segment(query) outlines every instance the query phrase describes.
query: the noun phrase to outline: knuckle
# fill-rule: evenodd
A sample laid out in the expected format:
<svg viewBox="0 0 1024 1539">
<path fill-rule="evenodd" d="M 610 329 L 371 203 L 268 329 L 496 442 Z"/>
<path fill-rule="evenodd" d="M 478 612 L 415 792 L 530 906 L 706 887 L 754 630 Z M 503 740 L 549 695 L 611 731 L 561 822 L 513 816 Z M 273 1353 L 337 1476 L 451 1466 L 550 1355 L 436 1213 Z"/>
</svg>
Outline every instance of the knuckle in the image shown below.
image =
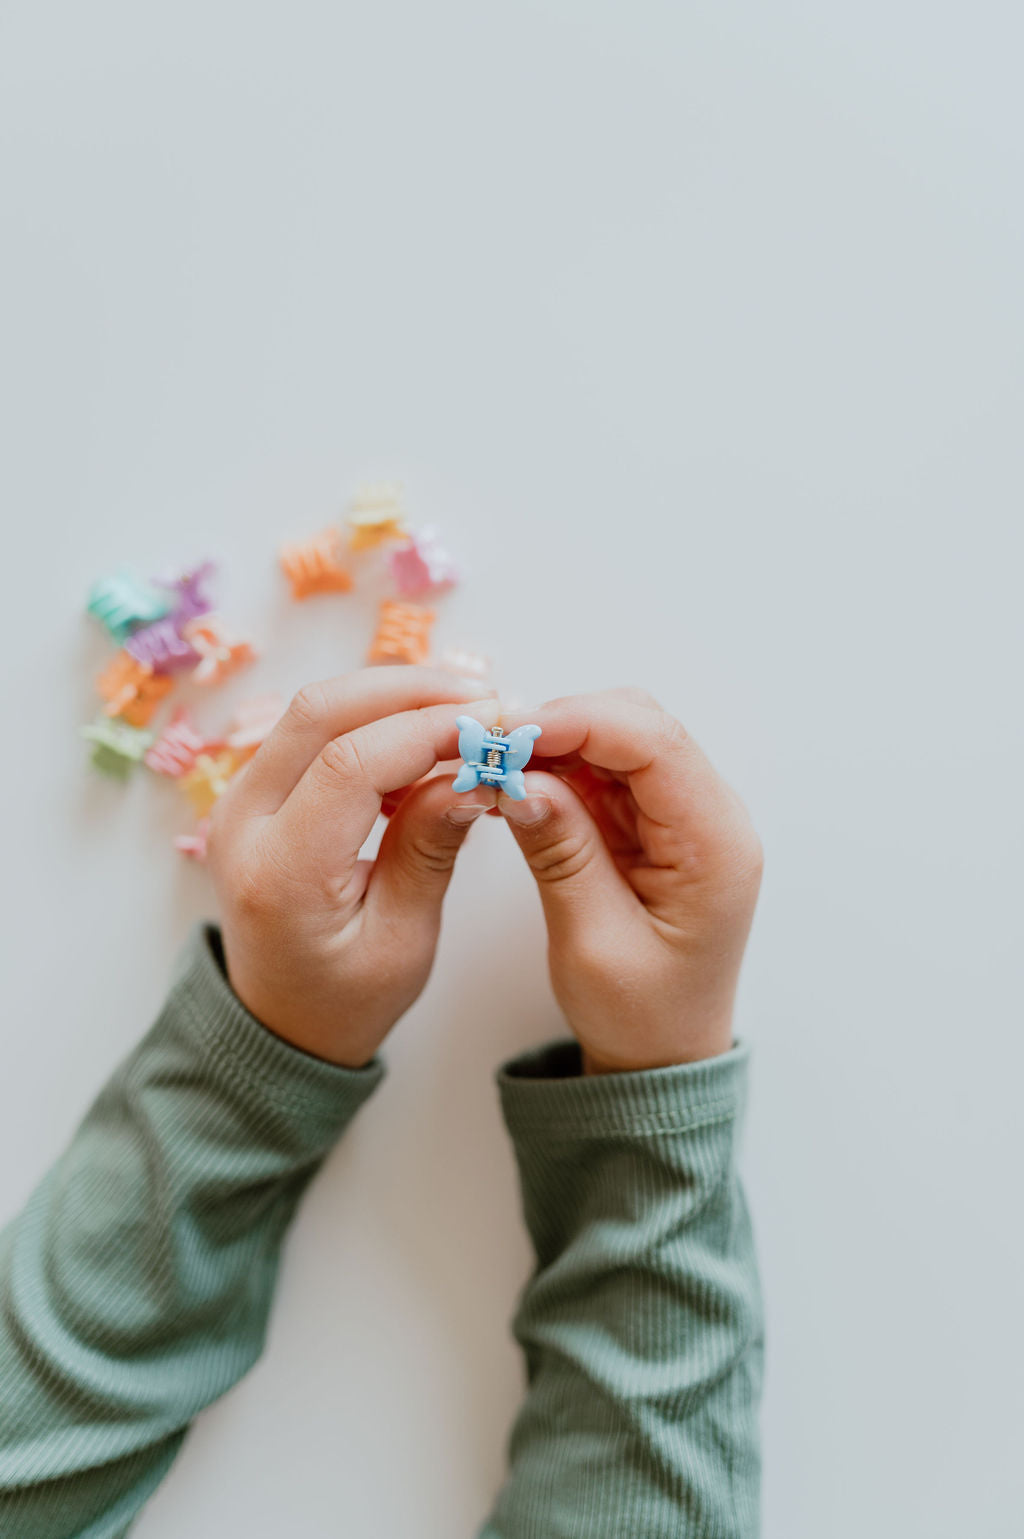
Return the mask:
<svg viewBox="0 0 1024 1539">
<path fill-rule="evenodd" d="M 454 864 L 457 846 L 453 845 L 446 845 L 436 840 L 421 836 L 412 836 L 407 844 L 408 865 L 417 872 L 432 875 L 445 874 L 452 870 Z"/>
<path fill-rule="evenodd" d="M 293 697 L 288 708 L 288 714 L 293 724 L 303 729 L 310 729 L 320 723 L 327 713 L 327 702 L 323 686 L 317 683 L 311 683 L 300 688 Z"/>
<path fill-rule="evenodd" d="M 345 783 L 351 782 L 355 778 L 364 778 L 364 771 L 357 746 L 351 736 L 346 736 L 333 739 L 321 750 L 320 759 L 321 765 L 329 778 Z"/>
<path fill-rule="evenodd" d="M 689 736 L 681 722 L 667 712 L 661 711 L 658 729 L 659 751 L 666 753 L 676 752 L 688 744 Z"/>
<path fill-rule="evenodd" d="M 585 837 L 571 831 L 563 831 L 530 853 L 529 864 L 539 882 L 554 884 L 574 879 L 580 875 L 591 865 L 596 853 L 593 843 Z"/>
</svg>

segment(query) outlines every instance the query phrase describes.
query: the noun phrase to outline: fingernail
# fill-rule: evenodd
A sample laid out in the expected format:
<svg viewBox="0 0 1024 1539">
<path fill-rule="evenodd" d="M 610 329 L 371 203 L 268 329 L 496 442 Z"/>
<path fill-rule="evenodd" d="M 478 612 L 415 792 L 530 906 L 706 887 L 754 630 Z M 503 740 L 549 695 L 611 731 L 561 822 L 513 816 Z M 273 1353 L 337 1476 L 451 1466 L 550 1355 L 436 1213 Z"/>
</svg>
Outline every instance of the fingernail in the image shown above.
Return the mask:
<svg viewBox="0 0 1024 1539">
<path fill-rule="evenodd" d="M 547 797 L 531 797 L 518 801 L 503 796 L 500 806 L 502 813 L 510 821 L 522 826 L 536 825 L 550 813 L 552 805 Z"/>
<path fill-rule="evenodd" d="M 449 822 L 460 827 L 471 823 L 487 810 L 484 806 L 473 804 L 460 804 L 450 807 L 445 814 Z"/>
</svg>

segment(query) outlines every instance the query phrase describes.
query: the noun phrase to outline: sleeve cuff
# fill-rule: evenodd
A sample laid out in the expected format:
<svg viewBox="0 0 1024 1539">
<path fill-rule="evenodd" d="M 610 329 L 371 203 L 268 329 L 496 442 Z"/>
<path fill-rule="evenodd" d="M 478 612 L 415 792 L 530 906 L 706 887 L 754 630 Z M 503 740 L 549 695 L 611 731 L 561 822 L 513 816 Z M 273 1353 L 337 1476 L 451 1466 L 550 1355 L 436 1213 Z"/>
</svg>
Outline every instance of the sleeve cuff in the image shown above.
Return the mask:
<svg viewBox="0 0 1024 1539">
<path fill-rule="evenodd" d="M 185 947 L 165 1010 L 175 1012 L 211 1075 L 271 1110 L 300 1117 L 304 1127 L 317 1142 L 336 1136 L 381 1082 L 385 1068 L 378 1058 L 358 1070 L 334 1065 L 297 1049 L 264 1027 L 244 1006 L 230 988 L 224 969 L 219 931 L 213 925 L 197 926 Z"/>
<path fill-rule="evenodd" d="M 553 1139 L 574 1139 L 683 1131 L 716 1122 L 737 1119 L 742 1113 L 745 1097 L 749 1049 L 739 1042 L 729 1052 L 703 1061 L 649 1070 L 593 1076 L 583 1076 L 579 1045 L 574 1041 L 558 1041 L 520 1055 L 499 1070 L 498 1085 L 505 1122 L 513 1138 L 523 1135 Z"/>
</svg>

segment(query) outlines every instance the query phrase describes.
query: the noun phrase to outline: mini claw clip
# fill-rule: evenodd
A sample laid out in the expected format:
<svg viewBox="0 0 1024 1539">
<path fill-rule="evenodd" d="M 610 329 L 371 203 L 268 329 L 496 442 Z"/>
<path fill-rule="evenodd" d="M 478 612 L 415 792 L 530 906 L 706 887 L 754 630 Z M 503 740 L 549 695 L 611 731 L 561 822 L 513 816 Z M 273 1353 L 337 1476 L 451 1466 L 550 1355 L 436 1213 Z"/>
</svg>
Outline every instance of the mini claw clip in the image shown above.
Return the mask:
<svg viewBox="0 0 1024 1539">
<path fill-rule="evenodd" d="M 146 726 L 162 699 L 173 687 L 173 681 L 165 676 L 157 675 L 149 664 L 140 662 L 123 649 L 97 679 L 97 687 L 101 696 L 106 702 L 104 709 L 106 715 L 121 718 L 135 728 Z"/>
<path fill-rule="evenodd" d="M 115 641 L 121 643 L 137 628 L 162 618 L 170 612 L 173 602 L 157 585 L 146 582 L 130 569 L 125 567 L 94 583 L 88 594 L 87 610 L 100 620 Z"/>
<path fill-rule="evenodd" d="M 441 544 L 436 530 L 429 526 L 410 535 L 407 542 L 394 550 L 389 557 L 390 570 L 399 592 L 405 597 L 414 597 L 433 592 L 440 592 L 453 586 L 459 578 L 459 568 Z"/>
<path fill-rule="evenodd" d="M 524 725 L 505 735 L 498 728 L 488 729 L 470 716 L 460 715 L 455 719 L 459 730 L 459 752 L 464 762 L 453 784 L 454 792 L 465 792 L 481 784 L 496 787 L 513 800 L 524 800 L 526 795 L 524 768 L 531 758 L 534 743 L 543 730 L 537 725 Z"/>
<path fill-rule="evenodd" d="M 135 632 L 125 641 L 125 650 L 140 662 L 149 666 L 158 674 L 166 674 L 196 663 L 199 658 L 194 648 L 182 635 L 178 618 L 172 615 L 145 626 Z"/>
<path fill-rule="evenodd" d="M 408 664 L 421 665 L 428 661 L 430 649 L 430 632 L 436 617 L 434 612 L 415 605 L 387 599 L 380 606 L 377 630 L 368 654 L 368 661 L 372 663 Z"/>
<path fill-rule="evenodd" d="M 204 817 L 199 820 L 193 833 L 180 835 L 175 838 L 174 843 L 176 850 L 202 864 L 205 860 L 207 855 L 209 822 L 209 817 Z"/>
<path fill-rule="evenodd" d="M 360 487 L 352 500 L 352 507 L 347 523 L 349 547 L 355 551 L 368 550 L 406 537 L 405 513 L 402 501 L 402 487 L 396 483 L 381 483 Z"/>
<path fill-rule="evenodd" d="M 204 740 L 196 730 L 186 711 L 181 709 L 175 713 L 170 722 L 145 754 L 145 764 L 154 772 L 170 778 L 181 779 L 193 769 L 199 756 L 207 746 Z"/>
<path fill-rule="evenodd" d="M 183 629 L 182 635 L 199 656 L 199 662 L 190 677 L 196 684 L 208 686 L 220 683 L 246 664 L 255 660 L 256 653 L 248 642 L 238 640 L 229 634 L 220 618 L 214 615 L 207 615 L 188 622 Z"/>
<path fill-rule="evenodd" d="M 210 612 L 214 605 L 208 590 L 208 585 L 215 571 L 215 564 L 209 560 L 194 568 L 190 568 L 178 577 L 165 581 L 160 579 L 160 586 L 168 588 L 176 594 L 172 614 L 179 629 L 188 622 Z"/>
<path fill-rule="evenodd" d="M 121 721 L 102 719 L 81 729 L 83 737 L 93 745 L 91 759 L 95 768 L 118 779 L 126 779 L 153 742 L 154 734 Z"/>
<path fill-rule="evenodd" d="M 202 753 L 197 757 L 193 768 L 179 781 L 199 817 L 207 817 L 241 765 L 241 760 L 231 751 L 222 751 L 216 754 Z"/>
<path fill-rule="evenodd" d="M 234 751 L 249 756 L 260 746 L 280 719 L 284 710 L 284 704 L 278 695 L 266 695 L 241 703 L 237 708 L 225 741 L 228 747 Z"/>
<path fill-rule="evenodd" d="M 281 549 L 279 557 L 281 567 L 289 581 L 293 598 L 300 601 L 313 594 L 349 591 L 353 584 L 352 575 L 340 558 L 338 531 L 329 529 L 303 543 L 289 544 Z"/>
<path fill-rule="evenodd" d="M 474 681 L 485 682 L 490 674 L 491 666 L 490 659 L 467 648 L 459 647 L 448 647 L 442 653 L 437 664 L 440 669 Z"/>
</svg>

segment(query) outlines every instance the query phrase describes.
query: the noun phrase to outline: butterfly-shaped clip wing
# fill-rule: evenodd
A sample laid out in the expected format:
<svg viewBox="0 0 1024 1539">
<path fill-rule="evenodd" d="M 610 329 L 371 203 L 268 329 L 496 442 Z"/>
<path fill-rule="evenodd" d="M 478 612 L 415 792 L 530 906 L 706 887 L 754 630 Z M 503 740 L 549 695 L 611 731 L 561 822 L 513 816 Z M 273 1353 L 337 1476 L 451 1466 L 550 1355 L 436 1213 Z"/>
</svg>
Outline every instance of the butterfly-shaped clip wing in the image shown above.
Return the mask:
<svg viewBox="0 0 1024 1539">
<path fill-rule="evenodd" d="M 459 730 L 459 751 L 464 762 L 453 785 L 455 792 L 463 792 L 482 784 L 494 786 L 516 801 L 526 797 L 524 769 L 532 754 L 534 741 L 541 735 L 541 727 L 532 724 L 519 727 L 506 736 L 496 729 L 491 731 L 470 716 L 460 716 L 455 719 Z"/>
</svg>

